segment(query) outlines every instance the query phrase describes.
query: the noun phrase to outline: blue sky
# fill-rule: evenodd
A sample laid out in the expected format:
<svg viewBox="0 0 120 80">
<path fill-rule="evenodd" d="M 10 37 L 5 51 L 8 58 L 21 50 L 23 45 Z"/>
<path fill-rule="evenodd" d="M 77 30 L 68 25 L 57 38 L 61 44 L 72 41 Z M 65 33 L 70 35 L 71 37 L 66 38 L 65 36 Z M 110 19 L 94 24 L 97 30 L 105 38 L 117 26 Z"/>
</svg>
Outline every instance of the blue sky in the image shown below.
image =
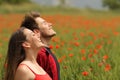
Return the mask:
<svg viewBox="0 0 120 80">
<path fill-rule="evenodd" d="M 80 8 L 84 8 L 89 7 L 95 9 L 103 9 L 102 4 L 102 0 L 66 0 L 67 5 L 74 7 Z M 59 4 L 59 0 L 32 0 L 33 2 L 37 2 L 38 4 L 47 5 L 58 5 Z"/>
</svg>

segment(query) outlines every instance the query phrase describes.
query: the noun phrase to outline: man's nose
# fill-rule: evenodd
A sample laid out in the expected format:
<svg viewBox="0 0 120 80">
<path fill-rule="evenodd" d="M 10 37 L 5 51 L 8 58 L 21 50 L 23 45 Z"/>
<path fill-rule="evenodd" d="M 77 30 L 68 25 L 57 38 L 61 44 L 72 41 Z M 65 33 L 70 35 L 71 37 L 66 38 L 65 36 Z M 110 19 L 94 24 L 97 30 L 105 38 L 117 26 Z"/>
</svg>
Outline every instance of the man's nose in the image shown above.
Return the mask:
<svg viewBox="0 0 120 80">
<path fill-rule="evenodd" d="M 51 26 L 52 26 L 52 23 L 49 22 L 48 24 Z"/>
</svg>

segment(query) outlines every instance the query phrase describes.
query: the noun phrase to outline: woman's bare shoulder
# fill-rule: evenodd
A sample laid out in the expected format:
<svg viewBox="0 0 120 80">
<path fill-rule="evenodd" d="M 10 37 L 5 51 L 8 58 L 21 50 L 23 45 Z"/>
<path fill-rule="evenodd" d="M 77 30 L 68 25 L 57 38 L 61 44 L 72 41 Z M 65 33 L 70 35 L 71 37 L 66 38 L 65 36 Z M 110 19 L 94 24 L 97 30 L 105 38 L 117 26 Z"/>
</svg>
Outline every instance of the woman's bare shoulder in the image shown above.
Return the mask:
<svg viewBox="0 0 120 80">
<path fill-rule="evenodd" d="M 16 71 L 15 78 L 15 80 L 26 80 L 28 78 L 29 74 L 29 70 L 27 66 L 23 65 L 19 65 Z"/>
</svg>

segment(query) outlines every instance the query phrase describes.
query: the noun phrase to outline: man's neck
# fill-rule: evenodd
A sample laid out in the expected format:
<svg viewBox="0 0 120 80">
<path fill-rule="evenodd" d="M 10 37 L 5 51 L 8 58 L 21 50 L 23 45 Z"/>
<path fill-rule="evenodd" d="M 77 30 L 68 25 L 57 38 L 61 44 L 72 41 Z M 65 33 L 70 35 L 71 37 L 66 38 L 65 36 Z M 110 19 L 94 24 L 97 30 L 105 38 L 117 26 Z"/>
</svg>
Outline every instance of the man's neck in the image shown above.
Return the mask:
<svg viewBox="0 0 120 80">
<path fill-rule="evenodd" d="M 49 47 L 51 38 L 41 38 L 42 42 L 47 46 L 45 47 Z"/>
</svg>

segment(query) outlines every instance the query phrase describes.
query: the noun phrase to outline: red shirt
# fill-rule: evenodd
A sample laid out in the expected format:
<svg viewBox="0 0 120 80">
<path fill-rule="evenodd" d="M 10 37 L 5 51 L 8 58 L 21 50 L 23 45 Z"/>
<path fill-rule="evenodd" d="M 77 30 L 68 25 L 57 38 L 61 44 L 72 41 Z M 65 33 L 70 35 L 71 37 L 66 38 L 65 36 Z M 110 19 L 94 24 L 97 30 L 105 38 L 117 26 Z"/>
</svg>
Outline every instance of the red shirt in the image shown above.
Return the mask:
<svg viewBox="0 0 120 80">
<path fill-rule="evenodd" d="M 39 51 L 37 59 L 38 63 L 49 75 L 52 79 L 53 80 L 60 80 L 60 69 L 59 64 L 56 57 L 54 55 L 51 51 L 50 48 L 43 48 Z"/>
</svg>

